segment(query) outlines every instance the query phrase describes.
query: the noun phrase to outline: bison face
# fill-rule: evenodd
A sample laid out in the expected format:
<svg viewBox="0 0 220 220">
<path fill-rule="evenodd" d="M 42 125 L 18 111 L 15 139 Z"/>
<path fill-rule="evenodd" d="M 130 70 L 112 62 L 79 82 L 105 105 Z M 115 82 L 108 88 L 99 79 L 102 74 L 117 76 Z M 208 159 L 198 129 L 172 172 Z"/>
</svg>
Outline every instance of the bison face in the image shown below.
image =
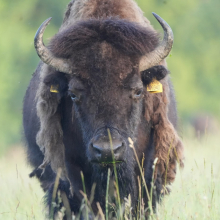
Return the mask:
<svg viewBox="0 0 220 220">
<path fill-rule="evenodd" d="M 112 163 L 112 151 L 116 162 L 126 162 L 129 152 L 127 140 L 130 137 L 136 140 L 138 125 L 142 119 L 144 90 L 145 90 L 141 77 L 138 71 L 137 65 L 131 62 L 129 58 L 122 55 L 119 56 L 118 52 L 108 45 L 106 44 L 100 45 L 99 50 L 91 51 L 91 55 L 89 61 L 87 61 L 85 70 L 77 76 L 72 77 L 69 83 L 69 96 L 72 99 L 75 117 L 82 132 L 84 142 L 87 150 L 86 151 L 89 161 L 96 163 Z M 78 65 L 74 64 L 75 68 L 81 71 L 82 67 L 79 62 Z M 110 144 L 108 130 L 109 130 L 112 140 L 112 150 Z M 106 54 L 102 51 L 109 51 Z"/>
<path fill-rule="evenodd" d="M 160 66 L 149 69 L 147 73 L 148 77 L 144 77 L 144 73 L 140 73 L 138 67 L 138 58 L 127 56 L 106 43 L 97 43 L 94 47 L 81 52 L 78 56 L 81 57 L 86 54 L 86 60 L 79 61 L 76 56 L 72 63 L 75 75 L 70 79 L 68 93 L 72 100 L 75 117 L 83 136 L 87 156 L 90 162 L 102 164 L 112 163 L 113 159 L 117 162 L 127 162 L 129 157 L 131 161 L 131 151 L 128 146 L 128 137 L 131 137 L 135 142 L 138 138 L 138 130 L 141 124 L 147 123 L 144 117 L 144 107 L 143 102 L 146 91 L 146 85 L 155 77 L 159 79 L 163 78 L 167 73 L 166 69 Z M 110 136 L 112 140 L 112 147 L 110 144 Z M 144 136 L 148 136 L 147 131 Z"/>
</svg>

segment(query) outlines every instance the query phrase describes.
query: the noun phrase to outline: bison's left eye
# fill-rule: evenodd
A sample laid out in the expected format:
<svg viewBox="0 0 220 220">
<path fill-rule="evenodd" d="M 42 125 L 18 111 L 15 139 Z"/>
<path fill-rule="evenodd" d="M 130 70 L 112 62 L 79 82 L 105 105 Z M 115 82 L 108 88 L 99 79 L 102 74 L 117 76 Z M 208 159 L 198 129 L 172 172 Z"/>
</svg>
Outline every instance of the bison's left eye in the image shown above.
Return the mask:
<svg viewBox="0 0 220 220">
<path fill-rule="evenodd" d="M 134 99 L 138 99 L 142 97 L 143 89 L 137 89 L 133 91 L 133 97 Z"/>
</svg>

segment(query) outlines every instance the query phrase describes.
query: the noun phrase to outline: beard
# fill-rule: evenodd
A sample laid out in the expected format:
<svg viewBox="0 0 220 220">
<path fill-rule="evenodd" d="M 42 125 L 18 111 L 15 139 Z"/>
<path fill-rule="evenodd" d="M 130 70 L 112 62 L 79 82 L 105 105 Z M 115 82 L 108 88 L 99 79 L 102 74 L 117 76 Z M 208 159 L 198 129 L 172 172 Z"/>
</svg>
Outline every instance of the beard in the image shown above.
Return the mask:
<svg viewBox="0 0 220 220">
<path fill-rule="evenodd" d="M 129 162 L 123 162 L 119 164 L 115 164 L 116 171 L 116 175 L 113 164 L 107 164 L 103 165 L 95 164 L 94 163 L 93 168 L 92 183 L 96 183 L 96 186 L 94 198 L 95 201 L 100 203 L 101 207 L 103 211 L 105 210 L 106 196 L 107 185 L 108 179 L 109 178 L 108 201 L 108 202 L 112 207 L 116 207 L 116 211 L 117 210 L 118 198 L 118 193 L 120 198 L 120 203 L 123 204 L 126 197 L 127 199 L 130 194 L 131 198 L 131 202 L 133 208 L 136 203 L 137 199 L 137 177 L 135 173 L 135 164 L 130 161 Z M 108 170 L 110 170 L 110 175 L 108 175 Z"/>
</svg>

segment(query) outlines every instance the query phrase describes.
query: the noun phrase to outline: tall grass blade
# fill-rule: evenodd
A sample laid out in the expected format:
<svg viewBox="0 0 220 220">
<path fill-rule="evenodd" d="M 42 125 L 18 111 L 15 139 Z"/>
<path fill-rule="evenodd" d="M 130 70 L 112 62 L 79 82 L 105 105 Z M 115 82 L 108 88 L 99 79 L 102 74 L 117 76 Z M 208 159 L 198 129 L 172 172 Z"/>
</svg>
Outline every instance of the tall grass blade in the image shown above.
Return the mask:
<svg viewBox="0 0 220 220">
<path fill-rule="evenodd" d="M 119 187 L 117 173 L 115 160 L 113 151 L 113 147 L 111 134 L 109 129 L 107 129 L 110 143 L 111 150 L 113 162 L 114 173 L 116 182 L 117 199 L 117 200 L 119 208 L 119 220 L 121 219 L 122 214 L 121 203 L 120 198 Z"/>
<path fill-rule="evenodd" d="M 133 150 L 136 160 L 138 164 L 139 169 L 141 174 L 142 180 L 144 184 L 145 190 L 147 195 L 148 201 L 148 206 L 150 213 L 150 218 L 152 217 L 153 219 L 153 210 L 151 200 L 147 187 L 144 175 L 142 170 L 141 167 L 136 151 L 134 147 L 134 145 L 132 140 L 129 136 L 128 141 L 129 141 L 129 145 Z"/>
<path fill-rule="evenodd" d="M 108 168 L 107 184 L 106 191 L 106 205 L 105 203 L 106 207 L 106 220 L 108 220 L 108 198 L 109 188 L 110 174 L 110 169 Z"/>
<path fill-rule="evenodd" d="M 141 195 L 142 193 L 141 182 L 139 176 L 137 177 L 138 181 L 139 196 L 137 210 L 137 218 L 138 220 L 141 215 L 141 203 L 142 199 Z"/>
<path fill-rule="evenodd" d="M 84 176 L 82 171 L 79 173 L 81 173 L 81 177 L 82 181 L 84 194 L 86 195 L 86 190 Z M 85 199 L 86 205 L 86 219 L 89 220 L 88 213 L 88 202 L 87 195 Z"/>
<path fill-rule="evenodd" d="M 152 170 L 153 170 L 152 174 L 151 189 L 150 193 L 151 201 L 151 205 L 153 202 L 153 196 L 154 182 L 154 176 L 155 172 L 156 164 L 158 160 L 158 158 L 155 158 L 154 162 L 153 163 Z"/>
<path fill-rule="evenodd" d="M 101 220 L 105 220 L 105 217 L 99 202 L 95 203 L 97 204 L 97 206 L 99 213 L 97 214 L 100 214 L 101 218 Z"/>
<path fill-rule="evenodd" d="M 61 191 L 61 195 L 62 201 L 66 211 L 65 210 L 66 218 L 68 220 L 72 220 L 72 214 L 68 198 L 67 197 L 65 192 L 63 191 Z"/>
<path fill-rule="evenodd" d="M 95 182 L 92 186 L 90 198 L 89 201 L 91 205 L 92 203 L 93 202 L 95 193 L 96 184 Z"/>
<path fill-rule="evenodd" d="M 54 218 L 54 209 L 56 205 L 55 200 L 56 200 L 56 196 L 59 183 L 60 175 L 61 177 L 62 169 L 60 168 L 58 168 L 56 177 L 54 185 L 52 197 L 52 201 L 50 213 L 50 220 L 53 220 Z"/>
</svg>

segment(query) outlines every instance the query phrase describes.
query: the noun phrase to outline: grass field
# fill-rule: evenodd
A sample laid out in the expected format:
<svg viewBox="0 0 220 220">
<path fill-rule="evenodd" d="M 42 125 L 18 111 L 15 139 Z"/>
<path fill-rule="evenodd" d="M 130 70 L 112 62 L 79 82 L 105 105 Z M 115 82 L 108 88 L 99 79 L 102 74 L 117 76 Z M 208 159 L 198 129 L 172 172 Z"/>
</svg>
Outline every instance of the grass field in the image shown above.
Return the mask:
<svg viewBox="0 0 220 220">
<path fill-rule="evenodd" d="M 184 138 L 186 160 L 185 161 L 185 167 L 183 171 L 178 170 L 178 174 L 175 183 L 171 186 L 172 191 L 170 195 L 165 197 L 162 203 L 158 208 L 156 218 L 160 220 L 192 219 L 205 220 L 216 220 L 220 219 L 220 150 L 220 138 L 217 136 L 206 135 L 201 142 L 192 138 Z M 30 170 L 26 163 L 25 154 L 22 147 L 16 147 L 9 150 L 5 155 L 1 155 L 0 160 L 0 219 L 9 220 L 39 220 L 44 219 L 43 197 L 43 193 L 37 181 L 28 177 Z"/>
</svg>

